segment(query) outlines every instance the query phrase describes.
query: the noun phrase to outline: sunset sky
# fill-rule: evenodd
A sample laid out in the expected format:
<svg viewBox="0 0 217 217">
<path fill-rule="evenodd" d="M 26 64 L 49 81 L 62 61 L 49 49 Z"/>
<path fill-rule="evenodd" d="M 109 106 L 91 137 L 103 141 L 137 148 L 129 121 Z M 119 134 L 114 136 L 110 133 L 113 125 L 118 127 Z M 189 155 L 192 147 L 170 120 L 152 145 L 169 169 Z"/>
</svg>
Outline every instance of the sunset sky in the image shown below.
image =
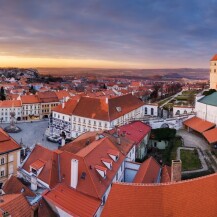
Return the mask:
<svg viewBox="0 0 217 217">
<path fill-rule="evenodd" d="M 217 17 L 217 0 L 51 0 L 38 1 L 34 0 L 0 0 L 0 67 L 7 67 L 11 66 L 22 67 L 78 67 L 123 68 L 173 68 L 184 67 L 209 68 L 209 59 L 217 52 L 217 29 L 216 25 Z"/>
</svg>

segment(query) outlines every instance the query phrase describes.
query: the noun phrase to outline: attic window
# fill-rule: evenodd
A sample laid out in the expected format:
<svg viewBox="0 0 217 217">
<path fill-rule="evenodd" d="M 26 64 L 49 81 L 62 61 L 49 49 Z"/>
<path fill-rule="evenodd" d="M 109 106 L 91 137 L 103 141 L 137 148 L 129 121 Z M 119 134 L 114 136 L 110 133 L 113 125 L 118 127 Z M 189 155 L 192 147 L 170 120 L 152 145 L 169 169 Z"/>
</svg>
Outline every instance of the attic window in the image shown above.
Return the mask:
<svg viewBox="0 0 217 217">
<path fill-rule="evenodd" d="M 96 170 L 103 179 L 107 178 L 106 177 L 107 168 L 106 170 L 106 168 L 102 166 L 96 165 L 95 168 Z"/>
<path fill-rule="evenodd" d="M 116 109 L 119 113 L 120 112 L 122 111 L 121 107 L 116 107 Z"/>
<path fill-rule="evenodd" d="M 119 152 L 115 150 L 110 150 L 109 149 L 108 154 L 112 160 L 116 162 L 119 158 Z"/>
<path fill-rule="evenodd" d="M 102 158 L 101 160 L 104 165 L 110 170 L 112 169 L 112 160 L 110 159 Z"/>
</svg>

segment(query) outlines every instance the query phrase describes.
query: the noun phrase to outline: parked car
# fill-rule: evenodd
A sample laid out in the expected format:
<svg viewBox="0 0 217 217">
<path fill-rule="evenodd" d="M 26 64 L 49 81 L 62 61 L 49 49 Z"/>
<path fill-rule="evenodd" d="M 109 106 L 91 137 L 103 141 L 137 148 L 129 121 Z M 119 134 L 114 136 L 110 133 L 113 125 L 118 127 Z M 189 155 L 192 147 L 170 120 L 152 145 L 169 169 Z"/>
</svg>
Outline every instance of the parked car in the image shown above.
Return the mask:
<svg viewBox="0 0 217 217">
<path fill-rule="evenodd" d="M 47 140 L 55 143 L 59 143 L 60 140 L 61 142 L 61 137 L 59 136 L 49 136 L 48 135 Z"/>
</svg>

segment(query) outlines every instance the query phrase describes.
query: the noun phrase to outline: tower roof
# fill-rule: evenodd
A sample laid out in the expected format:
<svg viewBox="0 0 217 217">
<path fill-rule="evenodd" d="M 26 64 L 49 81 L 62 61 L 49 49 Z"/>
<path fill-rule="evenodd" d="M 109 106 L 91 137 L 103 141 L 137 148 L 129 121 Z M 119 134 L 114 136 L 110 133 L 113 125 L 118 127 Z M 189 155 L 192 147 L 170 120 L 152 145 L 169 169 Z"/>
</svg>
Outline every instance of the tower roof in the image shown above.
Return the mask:
<svg viewBox="0 0 217 217">
<path fill-rule="evenodd" d="M 217 54 L 215 54 L 210 61 L 217 61 Z"/>
</svg>

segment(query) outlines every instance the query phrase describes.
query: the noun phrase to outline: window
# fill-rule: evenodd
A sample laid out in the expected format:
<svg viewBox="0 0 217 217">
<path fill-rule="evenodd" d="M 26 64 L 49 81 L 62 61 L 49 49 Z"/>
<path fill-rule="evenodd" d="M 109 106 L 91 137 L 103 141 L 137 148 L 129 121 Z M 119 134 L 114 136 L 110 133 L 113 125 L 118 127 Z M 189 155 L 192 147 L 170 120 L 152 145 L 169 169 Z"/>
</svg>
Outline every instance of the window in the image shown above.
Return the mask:
<svg viewBox="0 0 217 217">
<path fill-rule="evenodd" d="M 1 158 L 1 164 L 4 164 L 5 162 L 4 158 Z"/>
<path fill-rule="evenodd" d="M 151 115 L 154 115 L 154 110 L 155 109 L 151 108 Z"/>
<path fill-rule="evenodd" d="M 147 114 L 147 107 L 145 107 L 145 114 Z"/>
<path fill-rule="evenodd" d="M 2 170 L 0 174 L 1 176 L 2 177 L 3 177 L 5 173 L 4 174 L 4 170 Z"/>
</svg>

